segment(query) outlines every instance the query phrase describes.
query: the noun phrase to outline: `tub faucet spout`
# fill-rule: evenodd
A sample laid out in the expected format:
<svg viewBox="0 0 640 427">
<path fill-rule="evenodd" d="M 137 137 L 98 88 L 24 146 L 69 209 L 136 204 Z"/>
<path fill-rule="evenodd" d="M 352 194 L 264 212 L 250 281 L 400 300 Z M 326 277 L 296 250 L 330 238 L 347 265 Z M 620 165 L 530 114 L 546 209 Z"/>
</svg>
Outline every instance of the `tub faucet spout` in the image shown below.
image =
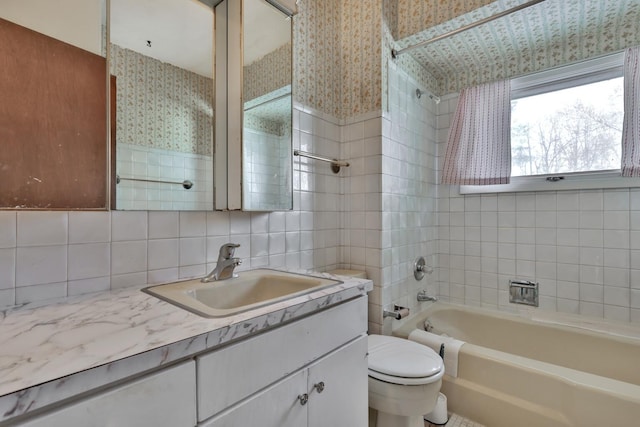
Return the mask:
<svg viewBox="0 0 640 427">
<path fill-rule="evenodd" d="M 433 302 L 437 301 L 437 297 L 431 296 L 428 295 L 426 291 L 427 290 L 422 290 L 418 292 L 417 297 L 417 301 L 423 302 L 426 301 L 431 301 Z"/>
<path fill-rule="evenodd" d="M 240 244 L 228 243 L 220 247 L 218 260 L 216 266 L 208 275 L 200 280 L 205 283 L 219 280 L 223 280 L 234 277 L 234 269 L 242 263 L 242 259 L 233 257 L 236 248 L 240 247 Z"/>
</svg>

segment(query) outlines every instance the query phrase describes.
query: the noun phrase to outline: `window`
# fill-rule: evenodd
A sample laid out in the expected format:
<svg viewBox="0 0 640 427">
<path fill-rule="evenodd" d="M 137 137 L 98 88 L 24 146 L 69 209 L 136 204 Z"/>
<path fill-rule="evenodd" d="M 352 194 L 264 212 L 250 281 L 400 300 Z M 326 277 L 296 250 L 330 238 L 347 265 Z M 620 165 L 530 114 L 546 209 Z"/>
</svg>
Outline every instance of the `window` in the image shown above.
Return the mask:
<svg viewBox="0 0 640 427">
<path fill-rule="evenodd" d="M 623 78 L 619 77 L 611 79 L 518 99 L 511 99 L 511 133 L 512 177 L 519 176 L 560 174 L 620 169 L 623 110 Z"/>
<path fill-rule="evenodd" d="M 513 79 L 511 83 L 511 184 L 483 186 L 460 186 L 460 193 L 474 193 L 627 187 L 640 186 L 640 179 L 620 178 L 623 111 L 623 87 L 622 66 L 624 57 L 621 53 Z"/>
</svg>

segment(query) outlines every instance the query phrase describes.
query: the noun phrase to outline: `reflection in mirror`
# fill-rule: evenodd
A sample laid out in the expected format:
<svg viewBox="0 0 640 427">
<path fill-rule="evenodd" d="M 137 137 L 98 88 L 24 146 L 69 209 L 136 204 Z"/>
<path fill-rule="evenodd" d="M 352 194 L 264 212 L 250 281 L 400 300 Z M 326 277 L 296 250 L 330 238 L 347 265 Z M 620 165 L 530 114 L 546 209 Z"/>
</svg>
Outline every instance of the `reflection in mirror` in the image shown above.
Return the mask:
<svg viewBox="0 0 640 427">
<path fill-rule="evenodd" d="M 196 0 L 111 0 L 110 45 L 110 70 L 116 81 L 115 107 L 116 111 L 115 133 L 116 147 L 115 153 L 116 205 L 116 209 L 155 210 L 213 210 L 213 12 L 210 7 Z"/>
<path fill-rule="evenodd" d="M 0 5 L 0 84 L 0 146 L 0 208 L 17 209 L 107 209 L 107 83 L 104 38 L 106 9 L 104 0 L 67 0 L 63 2 L 53 2 L 46 0 L 1 0 Z"/>
<path fill-rule="evenodd" d="M 275 8 L 262 0 L 244 0 L 243 17 L 243 95 L 244 105 L 242 158 L 243 210 L 267 211 L 292 209 L 292 106 L 291 89 L 292 67 L 291 20 Z"/>
</svg>

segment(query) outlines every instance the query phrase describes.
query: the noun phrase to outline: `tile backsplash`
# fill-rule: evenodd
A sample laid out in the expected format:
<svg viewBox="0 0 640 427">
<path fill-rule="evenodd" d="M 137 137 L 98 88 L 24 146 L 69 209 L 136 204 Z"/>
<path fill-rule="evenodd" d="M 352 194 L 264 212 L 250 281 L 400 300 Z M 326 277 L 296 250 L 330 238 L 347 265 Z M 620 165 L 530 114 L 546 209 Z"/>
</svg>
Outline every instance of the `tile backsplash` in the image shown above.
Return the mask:
<svg viewBox="0 0 640 427">
<path fill-rule="evenodd" d="M 5 306 L 149 283 L 158 283 L 204 275 L 213 268 L 221 245 L 231 241 L 242 244 L 236 253 L 244 261 L 240 269 L 256 268 L 262 266 L 323 269 L 335 267 L 336 256 L 314 256 L 314 251 L 337 251 L 336 245 L 324 248 L 308 225 L 299 222 L 302 211 L 263 213 L 215 212 L 0 212 L 1 235 L 0 244 L 0 306 Z M 334 265 L 316 264 L 321 260 L 330 260 Z"/>
</svg>

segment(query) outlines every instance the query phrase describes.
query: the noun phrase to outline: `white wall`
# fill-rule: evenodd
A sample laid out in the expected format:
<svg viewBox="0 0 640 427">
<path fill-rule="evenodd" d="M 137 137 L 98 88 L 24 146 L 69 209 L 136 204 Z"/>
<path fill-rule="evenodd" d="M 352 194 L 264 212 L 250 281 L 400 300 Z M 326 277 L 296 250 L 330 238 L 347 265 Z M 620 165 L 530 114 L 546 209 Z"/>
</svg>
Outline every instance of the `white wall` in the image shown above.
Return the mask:
<svg viewBox="0 0 640 427">
<path fill-rule="evenodd" d="M 508 280 L 512 278 L 534 280 L 540 283 L 540 309 L 599 317 L 616 320 L 640 322 L 640 191 L 635 189 L 535 192 L 460 196 L 455 186 L 439 185 L 438 212 L 439 230 L 437 271 L 440 297 L 453 302 L 515 311 L 525 307 L 508 303 Z M 457 103 L 457 97 L 453 96 L 441 102 L 438 118 L 438 154 L 441 165 L 445 150 L 449 124 Z"/>
<path fill-rule="evenodd" d="M 99 55 L 102 54 L 102 31 L 104 24 L 104 0 L 1 0 L 0 5 L 0 17 L 10 21 Z M 59 25 L 62 21 L 65 25 Z"/>
</svg>

